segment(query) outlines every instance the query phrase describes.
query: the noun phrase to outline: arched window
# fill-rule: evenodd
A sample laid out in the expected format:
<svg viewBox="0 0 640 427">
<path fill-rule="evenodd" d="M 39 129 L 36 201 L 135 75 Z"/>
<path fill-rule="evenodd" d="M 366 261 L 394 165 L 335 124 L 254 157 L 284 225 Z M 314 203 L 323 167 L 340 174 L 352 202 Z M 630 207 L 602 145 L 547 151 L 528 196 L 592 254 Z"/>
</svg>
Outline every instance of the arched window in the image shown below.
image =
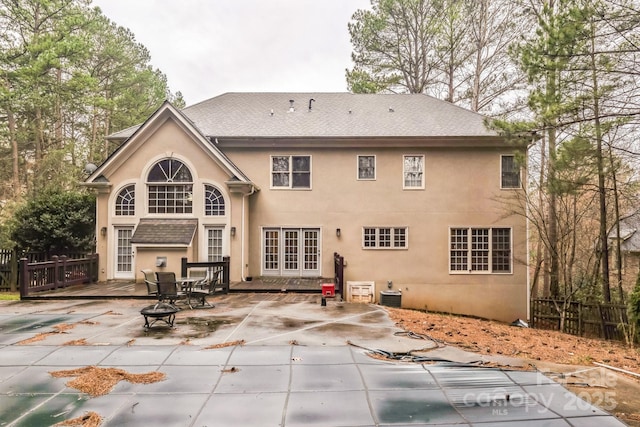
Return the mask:
<svg viewBox="0 0 640 427">
<path fill-rule="evenodd" d="M 216 187 L 209 185 L 205 185 L 205 215 L 210 216 L 221 216 L 225 215 L 225 202 L 222 194 Z"/>
<path fill-rule="evenodd" d="M 120 216 L 130 216 L 135 215 L 135 187 L 133 184 L 125 187 L 121 190 L 117 196 L 115 206 L 115 215 Z"/>
<path fill-rule="evenodd" d="M 147 179 L 148 193 L 149 213 L 172 214 L 192 213 L 192 202 L 193 180 L 190 170 L 181 161 L 173 159 L 164 159 L 155 164 L 150 171 Z"/>
</svg>

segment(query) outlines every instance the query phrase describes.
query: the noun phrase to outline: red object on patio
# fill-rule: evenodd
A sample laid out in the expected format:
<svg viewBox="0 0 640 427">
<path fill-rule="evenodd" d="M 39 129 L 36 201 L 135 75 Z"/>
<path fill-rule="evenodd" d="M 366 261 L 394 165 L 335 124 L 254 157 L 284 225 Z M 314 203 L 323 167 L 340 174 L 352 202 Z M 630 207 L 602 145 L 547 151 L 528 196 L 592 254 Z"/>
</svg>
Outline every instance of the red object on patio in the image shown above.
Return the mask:
<svg viewBox="0 0 640 427">
<path fill-rule="evenodd" d="M 322 284 L 322 295 L 325 297 L 335 297 L 335 284 L 331 283 L 329 284 Z"/>
</svg>

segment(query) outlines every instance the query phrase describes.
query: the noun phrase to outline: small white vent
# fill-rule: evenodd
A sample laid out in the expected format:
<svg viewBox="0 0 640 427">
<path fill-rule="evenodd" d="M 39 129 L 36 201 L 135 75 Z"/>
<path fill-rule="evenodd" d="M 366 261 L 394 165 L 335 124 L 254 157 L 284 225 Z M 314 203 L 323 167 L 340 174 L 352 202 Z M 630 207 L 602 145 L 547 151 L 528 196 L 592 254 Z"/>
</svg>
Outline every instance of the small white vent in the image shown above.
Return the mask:
<svg viewBox="0 0 640 427">
<path fill-rule="evenodd" d="M 369 303 L 373 303 L 374 299 L 374 295 L 375 283 L 372 281 L 347 281 L 347 302 Z"/>
</svg>

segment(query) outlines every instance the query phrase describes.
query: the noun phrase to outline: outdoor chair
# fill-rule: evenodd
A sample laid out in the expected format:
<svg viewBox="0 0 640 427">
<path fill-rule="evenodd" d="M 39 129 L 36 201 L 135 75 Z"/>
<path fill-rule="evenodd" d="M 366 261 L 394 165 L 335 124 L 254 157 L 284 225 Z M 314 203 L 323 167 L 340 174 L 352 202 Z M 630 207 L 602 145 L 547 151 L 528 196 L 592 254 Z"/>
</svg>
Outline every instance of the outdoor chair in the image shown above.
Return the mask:
<svg viewBox="0 0 640 427">
<path fill-rule="evenodd" d="M 158 289 L 158 301 L 168 301 L 171 305 L 182 299 L 186 299 L 187 293 L 180 289 L 178 282 L 176 280 L 176 276 L 174 272 L 156 272 Z"/>
<path fill-rule="evenodd" d="M 199 306 L 208 306 L 212 308 L 215 307 L 207 301 L 207 297 L 216 293 L 219 288 L 220 290 L 220 278 L 222 270 L 211 271 L 213 270 L 207 270 L 207 273 L 203 280 L 193 284 L 188 294 L 189 304 L 191 307 L 190 300 L 195 299 L 199 302 Z"/>
<path fill-rule="evenodd" d="M 140 271 L 144 274 L 144 279 L 147 289 L 148 295 L 158 296 L 158 286 L 156 274 L 150 269 L 144 269 Z"/>
</svg>

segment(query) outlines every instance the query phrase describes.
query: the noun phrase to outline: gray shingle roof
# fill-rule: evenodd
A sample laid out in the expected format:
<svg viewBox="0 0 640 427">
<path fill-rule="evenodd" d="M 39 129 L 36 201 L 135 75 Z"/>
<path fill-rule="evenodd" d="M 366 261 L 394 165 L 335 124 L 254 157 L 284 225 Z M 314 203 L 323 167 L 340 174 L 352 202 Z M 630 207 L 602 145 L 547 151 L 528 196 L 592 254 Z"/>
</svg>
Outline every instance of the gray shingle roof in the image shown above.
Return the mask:
<svg viewBox="0 0 640 427">
<path fill-rule="evenodd" d="M 621 245 L 621 252 L 640 252 L 640 233 L 638 232 L 640 229 L 640 213 L 637 212 L 632 215 L 620 220 L 620 235 L 622 239 Z M 617 236 L 617 228 L 615 225 L 610 231 L 608 237 L 614 240 Z"/>
<path fill-rule="evenodd" d="M 421 137 L 496 136 L 495 132 L 488 130 L 484 123 L 485 117 L 481 115 L 446 102 L 423 94 L 376 94 L 320 93 L 226 93 L 185 108 L 182 112 L 208 137 L 346 137 Z M 138 127 L 133 127 L 111 135 L 115 138 L 129 137 Z M 294 100 L 292 112 L 290 100 Z"/>
<path fill-rule="evenodd" d="M 186 245 L 190 244 L 196 231 L 197 223 L 197 219 L 141 219 L 131 239 L 132 244 Z"/>
</svg>

